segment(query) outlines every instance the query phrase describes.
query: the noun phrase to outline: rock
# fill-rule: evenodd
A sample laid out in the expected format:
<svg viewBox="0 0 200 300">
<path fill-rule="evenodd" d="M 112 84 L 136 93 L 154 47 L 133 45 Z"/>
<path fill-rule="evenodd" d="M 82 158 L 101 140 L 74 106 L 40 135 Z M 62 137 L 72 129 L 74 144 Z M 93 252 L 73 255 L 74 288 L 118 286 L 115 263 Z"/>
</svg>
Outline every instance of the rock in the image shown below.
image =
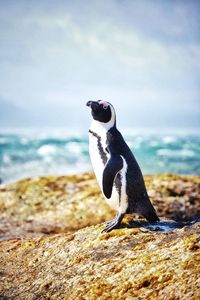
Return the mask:
<svg viewBox="0 0 200 300">
<path fill-rule="evenodd" d="M 200 177 L 169 175 L 145 176 L 146 185 L 153 203 L 162 221 L 156 226 L 147 224 L 137 215 L 127 216 L 118 230 L 102 234 L 103 225 L 95 225 L 112 218 L 115 213 L 108 207 L 101 194 L 93 175 L 87 173 L 81 175 L 73 176 L 43 177 L 23 180 L 0 188 L 0 211 L 1 215 L 0 226 L 0 299 L 30 300 L 35 299 L 81 299 L 95 300 L 114 299 L 118 300 L 139 299 L 179 299 L 183 300 L 200 299 L 199 263 L 200 253 L 200 223 L 183 222 L 200 216 Z M 162 226 L 171 231 L 165 232 L 155 230 L 162 230 Z M 180 221 L 175 223 L 166 219 Z"/>
<path fill-rule="evenodd" d="M 88 173 L 75 176 L 55 176 L 41 177 L 30 179 L 25 179 L 0 189 L 0 211 L 1 215 L 0 226 L 0 237 L 4 239 L 22 236 L 32 236 L 44 234 L 49 234 L 63 232 L 72 232 L 78 229 L 91 225 L 100 223 L 112 218 L 114 214 L 103 199 L 93 175 Z"/>
<path fill-rule="evenodd" d="M 93 174 L 89 173 L 85 173 L 77 176 L 53 176 L 24 179 L 15 183 L 0 187 L 0 239 L 8 239 L 16 237 L 39 236 L 47 234 L 52 234 L 64 232 L 73 232 L 84 227 L 101 223 L 114 217 L 115 212 L 110 209 L 103 198 Z M 150 197 L 160 217 L 166 218 L 179 221 L 183 221 L 200 216 L 200 177 L 194 176 L 162 175 L 150 175 L 144 177 Z M 135 215 L 129 217 L 137 220 L 141 216 Z"/>
<path fill-rule="evenodd" d="M 25 300 L 34 299 L 89 299 L 93 300 L 100 299 L 148 299 L 186 299 L 200 299 L 199 263 L 200 253 L 200 223 L 165 233 L 148 231 L 143 232 L 140 228 L 124 228 L 107 233 L 101 234 L 102 226 L 97 225 L 85 228 L 70 234 L 65 233 L 37 238 L 16 239 L 0 242 L 0 260 L 0 299 L 7 299 Z"/>
<path fill-rule="evenodd" d="M 150 176 L 145 176 L 145 180 L 149 193 L 151 200 L 156 208 L 159 216 L 178 221 L 186 221 L 193 218 L 200 216 L 200 176 L 190 176 L 167 174 L 169 175 L 163 174 L 162 175 Z"/>
</svg>

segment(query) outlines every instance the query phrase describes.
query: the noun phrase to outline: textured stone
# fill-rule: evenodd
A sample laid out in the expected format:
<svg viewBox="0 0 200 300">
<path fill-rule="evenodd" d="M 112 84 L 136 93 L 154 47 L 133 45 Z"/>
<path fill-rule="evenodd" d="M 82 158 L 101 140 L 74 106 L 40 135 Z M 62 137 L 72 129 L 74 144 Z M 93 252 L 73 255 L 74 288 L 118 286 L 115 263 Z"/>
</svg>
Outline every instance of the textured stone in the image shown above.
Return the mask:
<svg viewBox="0 0 200 300">
<path fill-rule="evenodd" d="M 0 299 L 74 299 L 102 300 L 107 299 L 125 300 L 140 299 L 167 299 L 193 300 L 200 299 L 200 279 L 199 275 L 200 265 L 200 223 L 166 232 L 152 231 L 146 227 L 144 221 L 137 215 L 127 217 L 119 229 L 111 232 L 102 234 L 103 225 L 96 225 L 114 216 L 114 212 L 108 207 L 101 194 L 93 175 L 87 174 L 74 176 L 44 177 L 24 180 L 0 188 L 0 210 L 1 214 L 0 227 L 1 240 L 0 245 Z M 200 216 L 200 178 L 194 176 L 159 175 L 155 176 L 144 176 L 150 197 L 158 213 L 161 218 L 183 221 Z M 132 218 L 139 221 L 133 223 Z"/>
<path fill-rule="evenodd" d="M 32 236 L 44 234 L 49 234 L 63 232 L 71 232 L 89 225 L 97 224 L 113 217 L 114 212 L 109 209 L 100 192 L 93 174 L 86 173 L 81 175 L 73 176 L 45 177 L 41 177 L 30 179 L 25 179 L 0 189 L 0 211 L 1 215 L 0 222 L 0 238 L 12 238 L 15 236 Z"/>
<path fill-rule="evenodd" d="M 73 232 L 78 229 L 91 225 L 95 225 L 110 219 L 116 214 L 110 209 L 103 198 L 93 174 L 89 173 L 79 175 L 73 176 L 52 176 L 29 179 L 22 180 L 13 184 L 0 188 L 0 239 L 6 239 L 23 236 L 37 236 L 65 232 Z M 200 177 L 190 176 L 167 175 L 145 176 L 147 188 L 151 199 L 156 209 L 159 216 L 174 220 L 186 220 L 200 216 Z M 138 219 L 141 216 L 135 215 L 130 218 Z"/>
<path fill-rule="evenodd" d="M 137 228 L 124 228 L 107 233 L 101 234 L 102 226 L 97 225 L 85 228 L 71 234 L 57 234 L 50 237 L 32 238 L 4 241 L 0 243 L 0 274 L 1 278 L 0 285 L 0 295 L 6 299 L 90 299 L 94 300 L 99 299 L 174 299 L 187 300 L 200 298 L 200 280 L 199 276 L 200 258 L 200 225 L 196 224 L 192 226 L 164 233 L 149 231 L 144 232 Z"/>
</svg>

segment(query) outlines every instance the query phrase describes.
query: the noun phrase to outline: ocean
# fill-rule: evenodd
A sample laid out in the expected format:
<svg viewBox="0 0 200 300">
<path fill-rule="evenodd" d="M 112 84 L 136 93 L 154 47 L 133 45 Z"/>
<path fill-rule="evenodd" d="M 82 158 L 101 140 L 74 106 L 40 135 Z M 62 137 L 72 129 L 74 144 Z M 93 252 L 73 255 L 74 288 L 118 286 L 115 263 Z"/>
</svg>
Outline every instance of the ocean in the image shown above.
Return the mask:
<svg viewBox="0 0 200 300">
<path fill-rule="evenodd" d="M 6 183 L 15 181 L 22 178 L 45 175 L 58 175 L 75 174 L 92 170 L 88 149 L 88 134 L 70 130 L 43 130 L 29 129 L 17 130 L 0 130 L 0 179 L 1 183 Z M 192 134 L 141 133 L 128 130 L 122 131 L 126 141 L 132 150 L 142 170 L 143 174 L 156 174 L 165 173 L 188 174 L 200 175 L 200 135 Z"/>
</svg>

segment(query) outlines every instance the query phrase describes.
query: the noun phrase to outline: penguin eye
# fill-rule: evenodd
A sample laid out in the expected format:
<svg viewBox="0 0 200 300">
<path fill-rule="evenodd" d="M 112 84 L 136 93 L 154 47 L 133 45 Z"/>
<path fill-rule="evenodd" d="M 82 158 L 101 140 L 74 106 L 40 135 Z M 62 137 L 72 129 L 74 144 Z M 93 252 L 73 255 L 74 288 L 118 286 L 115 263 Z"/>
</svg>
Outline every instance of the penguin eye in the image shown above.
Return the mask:
<svg viewBox="0 0 200 300">
<path fill-rule="evenodd" d="M 105 109 L 105 111 L 108 107 L 108 105 L 107 104 L 103 104 L 103 109 Z"/>
<path fill-rule="evenodd" d="M 105 109 L 105 111 L 108 107 L 109 106 L 107 102 L 100 100 L 99 99 L 99 104 L 102 105 L 103 109 Z"/>
</svg>

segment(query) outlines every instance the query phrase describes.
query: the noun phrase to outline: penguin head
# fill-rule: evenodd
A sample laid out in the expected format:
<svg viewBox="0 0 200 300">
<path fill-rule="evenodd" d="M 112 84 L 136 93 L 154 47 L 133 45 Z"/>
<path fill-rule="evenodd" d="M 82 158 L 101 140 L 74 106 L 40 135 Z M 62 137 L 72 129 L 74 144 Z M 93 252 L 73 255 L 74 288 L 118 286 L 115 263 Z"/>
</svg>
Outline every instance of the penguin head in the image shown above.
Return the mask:
<svg viewBox="0 0 200 300">
<path fill-rule="evenodd" d="M 110 124 L 112 127 L 115 123 L 115 118 L 116 120 L 115 112 L 114 108 L 109 102 L 101 100 L 97 100 L 99 101 L 88 101 L 86 104 L 87 106 L 91 108 L 91 113 L 94 120 L 101 123 L 106 124 Z"/>
</svg>

